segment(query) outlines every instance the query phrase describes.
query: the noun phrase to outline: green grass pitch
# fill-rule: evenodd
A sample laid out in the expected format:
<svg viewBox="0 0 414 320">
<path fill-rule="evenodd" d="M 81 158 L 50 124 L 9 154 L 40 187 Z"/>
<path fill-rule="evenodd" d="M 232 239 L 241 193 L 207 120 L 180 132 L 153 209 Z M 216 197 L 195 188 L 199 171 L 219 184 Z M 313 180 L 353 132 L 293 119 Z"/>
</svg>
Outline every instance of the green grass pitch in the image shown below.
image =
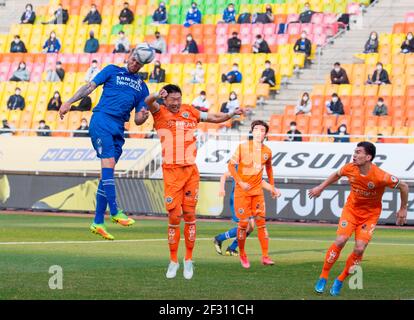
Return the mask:
<svg viewBox="0 0 414 320">
<path fill-rule="evenodd" d="M 107 222 L 110 232 L 121 242 L 110 242 L 90 233 L 88 229 L 92 217 L 53 216 L 14 214 L 0 214 L 0 299 L 331 299 L 328 293 L 319 296 L 312 291 L 319 274 L 326 250 L 334 238 L 336 227 L 332 225 L 325 226 L 282 224 L 270 224 L 268 228 L 270 236 L 270 255 L 277 264 L 271 268 L 260 265 L 260 248 L 255 231 L 247 242 L 247 251 L 252 265 L 250 270 L 243 270 L 237 257 L 220 256 L 215 253 L 212 241 L 213 236 L 234 225 L 228 221 L 199 221 L 194 259 L 195 263 L 195 273 L 192 281 L 185 280 L 182 275 L 182 263 L 176 279 L 166 280 L 165 274 L 168 263 L 168 248 L 166 238 L 166 220 L 138 220 L 134 226 L 127 228 Z M 346 282 L 341 296 L 335 299 L 414 299 L 414 228 L 400 229 L 378 228 L 362 262 L 363 278 L 363 290 L 351 290 Z M 63 290 L 53 290 L 49 289 L 49 268 L 52 264 L 63 267 Z M 341 271 L 347 256 L 353 247 L 349 242 L 332 271 L 328 286 Z M 181 241 L 179 255 L 182 261 L 185 243 Z"/>
</svg>

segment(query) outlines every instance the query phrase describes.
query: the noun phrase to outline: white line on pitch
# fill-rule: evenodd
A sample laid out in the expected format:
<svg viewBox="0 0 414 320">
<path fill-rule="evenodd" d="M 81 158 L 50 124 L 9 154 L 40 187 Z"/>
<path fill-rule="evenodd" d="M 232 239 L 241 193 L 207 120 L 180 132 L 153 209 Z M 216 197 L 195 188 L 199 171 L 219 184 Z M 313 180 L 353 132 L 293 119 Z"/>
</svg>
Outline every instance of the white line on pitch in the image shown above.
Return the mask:
<svg viewBox="0 0 414 320">
<path fill-rule="evenodd" d="M 151 242 L 167 242 L 167 239 L 130 239 L 128 240 L 115 240 L 111 241 L 105 240 L 76 241 L 56 241 L 34 242 L 0 242 L 0 246 L 15 245 L 33 245 L 66 244 L 93 244 L 128 243 Z M 288 238 L 272 238 L 269 240 L 276 241 L 280 241 L 303 242 L 320 242 L 324 243 L 329 242 L 333 242 L 333 240 L 308 239 Z M 414 243 L 398 243 L 376 242 L 371 242 L 370 245 L 396 246 L 414 246 Z M 212 241 L 212 238 L 197 238 L 197 241 Z M 181 241 L 185 241 L 182 238 Z M 254 240 L 252 239 L 246 239 L 249 240 Z"/>
</svg>

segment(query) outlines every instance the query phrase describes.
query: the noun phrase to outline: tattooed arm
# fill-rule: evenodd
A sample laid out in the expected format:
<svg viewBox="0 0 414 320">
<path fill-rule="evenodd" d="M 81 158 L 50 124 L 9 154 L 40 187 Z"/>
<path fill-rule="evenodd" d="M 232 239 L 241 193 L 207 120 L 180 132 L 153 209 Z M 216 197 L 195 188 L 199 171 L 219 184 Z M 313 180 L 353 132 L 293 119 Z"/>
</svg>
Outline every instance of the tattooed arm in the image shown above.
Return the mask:
<svg viewBox="0 0 414 320">
<path fill-rule="evenodd" d="M 80 100 L 89 95 L 96 89 L 97 85 L 92 81 L 87 84 L 83 86 L 75 93 L 73 97 L 68 100 L 67 102 L 63 103 L 59 110 L 59 114 L 61 119 L 63 119 L 65 114 L 70 110 L 72 104 Z"/>
</svg>

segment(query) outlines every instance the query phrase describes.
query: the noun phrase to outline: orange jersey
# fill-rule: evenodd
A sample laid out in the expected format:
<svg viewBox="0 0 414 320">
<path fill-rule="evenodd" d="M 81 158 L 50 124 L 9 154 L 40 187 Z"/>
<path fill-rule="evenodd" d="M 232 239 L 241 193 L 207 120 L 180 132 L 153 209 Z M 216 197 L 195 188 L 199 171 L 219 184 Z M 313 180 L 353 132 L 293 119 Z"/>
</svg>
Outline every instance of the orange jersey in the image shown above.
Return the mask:
<svg viewBox="0 0 414 320">
<path fill-rule="evenodd" d="M 348 177 L 351 188 L 351 192 L 348 198 L 344 209 L 348 210 L 358 218 L 365 219 L 371 216 L 380 215 L 382 208 L 382 197 L 386 187 L 395 188 L 399 185 L 399 179 L 382 170 L 374 164 L 371 165 L 371 168 L 366 176 L 362 175 L 357 165 L 350 163 L 343 166 L 339 171 L 339 175 Z"/>
<path fill-rule="evenodd" d="M 162 145 L 163 167 L 170 168 L 193 165 L 195 162 L 197 151 L 195 132 L 197 125 L 200 121 L 200 111 L 189 105 L 182 105 L 179 112 L 175 114 L 170 112 L 165 106 L 161 105 L 159 111 L 153 114 L 154 122 L 154 126 L 160 139 Z"/>
<path fill-rule="evenodd" d="M 247 183 L 252 187 L 247 191 L 243 190 L 238 183 L 236 183 L 235 192 L 236 195 L 251 196 L 263 194 L 262 184 L 263 176 L 263 168 L 266 166 L 271 168 L 272 154 L 270 148 L 260 143 L 255 143 L 251 140 L 239 145 L 229 164 L 229 169 L 236 182 L 242 181 Z M 237 165 L 237 176 L 234 175 L 233 169 L 233 165 Z M 272 176 L 269 180 L 273 180 Z M 273 181 L 270 182 L 272 185 Z"/>
</svg>

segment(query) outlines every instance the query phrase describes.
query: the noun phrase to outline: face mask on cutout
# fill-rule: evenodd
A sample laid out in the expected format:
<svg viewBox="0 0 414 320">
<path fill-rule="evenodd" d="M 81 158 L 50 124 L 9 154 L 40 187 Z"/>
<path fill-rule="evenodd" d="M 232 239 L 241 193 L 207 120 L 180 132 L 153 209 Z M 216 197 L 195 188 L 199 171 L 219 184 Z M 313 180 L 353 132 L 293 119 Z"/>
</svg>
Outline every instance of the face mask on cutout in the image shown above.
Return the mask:
<svg viewBox="0 0 414 320">
<path fill-rule="evenodd" d="M 296 126 L 292 125 L 290 127 L 291 131 L 295 131 L 296 130 Z"/>
<path fill-rule="evenodd" d="M 341 133 L 345 133 L 346 129 L 345 127 L 341 126 L 339 129 L 339 130 Z"/>
</svg>

